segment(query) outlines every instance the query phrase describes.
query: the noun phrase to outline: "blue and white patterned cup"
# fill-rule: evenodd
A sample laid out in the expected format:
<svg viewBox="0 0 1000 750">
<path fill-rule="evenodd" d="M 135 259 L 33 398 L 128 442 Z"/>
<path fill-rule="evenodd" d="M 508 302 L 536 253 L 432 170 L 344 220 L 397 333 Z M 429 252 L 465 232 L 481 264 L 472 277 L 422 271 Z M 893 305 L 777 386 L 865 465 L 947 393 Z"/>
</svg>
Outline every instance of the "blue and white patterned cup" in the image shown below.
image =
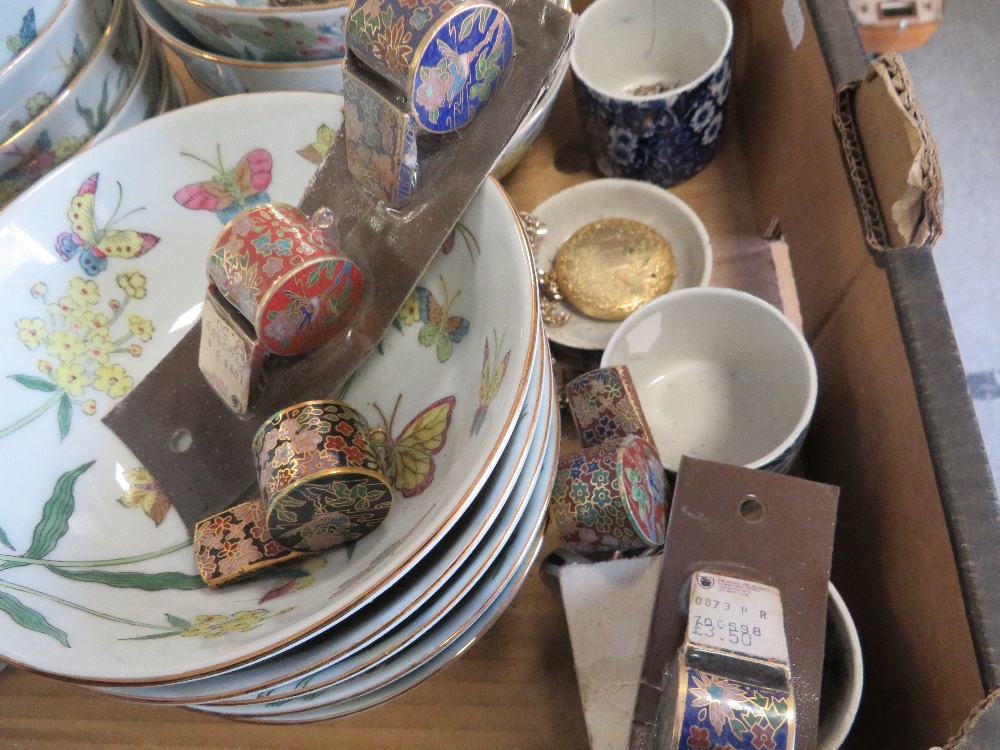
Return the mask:
<svg viewBox="0 0 1000 750">
<path fill-rule="evenodd" d="M 596 0 L 580 17 L 570 57 L 578 107 L 590 147 L 599 171 L 605 176 L 627 177 L 670 187 L 693 176 L 711 161 L 718 149 L 731 77 L 732 18 L 723 0 Z"/>
</svg>

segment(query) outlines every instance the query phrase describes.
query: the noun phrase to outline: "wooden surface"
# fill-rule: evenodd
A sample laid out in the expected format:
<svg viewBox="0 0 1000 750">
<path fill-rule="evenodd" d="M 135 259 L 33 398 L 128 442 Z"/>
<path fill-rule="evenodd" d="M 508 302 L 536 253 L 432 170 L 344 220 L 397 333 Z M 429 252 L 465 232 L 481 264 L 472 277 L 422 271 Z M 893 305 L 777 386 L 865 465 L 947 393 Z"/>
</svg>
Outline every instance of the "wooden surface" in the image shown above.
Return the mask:
<svg viewBox="0 0 1000 750">
<path fill-rule="evenodd" d="M 511 606 L 487 633 L 452 664 L 419 686 L 387 704 L 352 717 L 312 724 L 273 726 L 243 724 L 178 708 L 134 703 L 105 697 L 83 688 L 10 668 L 0 673 L 0 745 L 7 750 L 66 748 L 156 748 L 173 750 L 359 747 L 368 750 L 433 748 L 551 750 L 587 748 L 587 737 L 560 596 L 541 579 L 537 563 Z M 703 218 L 716 249 L 715 283 L 742 285 L 797 311 L 786 260 L 779 254 L 777 262 L 785 277 L 783 286 L 777 283 L 772 255 L 761 247 L 735 127 L 728 126 L 718 158 L 702 174 L 673 190 Z M 584 149 L 568 80 L 544 131 L 521 165 L 504 182 L 518 207 L 529 210 L 556 191 L 593 177 Z M 540 558 L 559 545 L 554 526 L 550 525 Z M 583 166 L 579 171 L 561 171 L 554 166 L 558 155 L 560 164 Z M 193 101 L 201 97 L 186 83 Z M 564 445 L 573 438 L 564 430 Z"/>
</svg>

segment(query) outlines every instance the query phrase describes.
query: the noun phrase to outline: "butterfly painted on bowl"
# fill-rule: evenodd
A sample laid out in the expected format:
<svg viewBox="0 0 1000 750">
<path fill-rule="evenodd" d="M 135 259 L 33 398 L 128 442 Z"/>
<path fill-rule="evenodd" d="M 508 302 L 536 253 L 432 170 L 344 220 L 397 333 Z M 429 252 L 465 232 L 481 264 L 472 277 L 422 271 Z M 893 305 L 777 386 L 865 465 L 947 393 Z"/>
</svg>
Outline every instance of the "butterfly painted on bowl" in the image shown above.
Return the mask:
<svg viewBox="0 0 1000 750">
<path fill-rule="evenodd" d="M 307 146 L 297 151 L 299 155 L 314 164 L 319 165 L 332 144 L 336 134 L 333 128 L 325 124 L 321 124 L 318 128 L 316 134 L 316 140 Z"/>
<path fill-rule="evenodd" d="M 438 360 L 443 363 L 449 360 L 453 351 L 453 345 L 461 342 L 469 331 L 469 321 L 461 316 L 451 315 L 451 307 L 460 292 L 449 298 L 443 278 L 441 282 L 444 293 L 444 304 L 440 303 L 430 291 L 424 287 L 418 286 L 413 292 L 419 304 L 419 318 L 424 323 L 418 334 L 419 343 L 424 346 L 435 348 Z"/>
<path fill-rule="evenodd" d="M 270 198 L 266 191 L 270 184 L 273 161 L 269 152 L 260 148 L 251 150 L 230 170 L 223 165 L 220 145 L 217 150 L 217 160 L 215 164 L 190 153 L 182 152 L 185 156 L 198 160 L 216 171 L 212 179 L 187 185 L 174 194 L 175 201 L 188 209 L 214 212 L 224 225 L 245 209 L 268 202 Z"/>
<path fill-rule="evenodd" d="M 494 370 L 491 365 L 489 341 L 488 337 L 485 342 L 479 394 L 479 406 L 474 414 L 472 426 L 470 430 L 470 436 L 478 434 L 486 418 L 489 406 L 497 395 L 506 373 L 511 353 L 509 349 Z M 495 332 L 494 339 L 497 354 L 502 346 L 502 340 L 497 344 Z"/>
<path fill-rule="evenodd" d="M 9 35 L 6 40 L 7 48 L 13 55 L 17 55 L 21 51 L 37 37 L 37 31 L 36 16 L 34 8 L 29 8 L 23 18 L 19 33 Z"/>
<path fill-rule="evenodd" d="M 115 218 L 121 205 L 122 196 L 120 182 L 118 204 L 113 215 L 104 228 L 98 227 L 95 217 L 95 202 L 100 174 L 95 173 L 84 181 L 71 201 L 67 216 L 71 223 L 72 231 L 60 233 L 56 239 L 55 249 L 64 261 L 78 255 L 81 267 L 89 276 L 96 276 L 108 266 L 108 258 L 135 259 L 155 247 L 160 238 L 152 234 L 129 229 L 114 228 Z M 133 209 L 128 215 L 139 209 Z"/>
<path fill-rule="evenodd" d="M 456 400 L 455 396 L 448 396 L 437 401 L 419 413 L 411 420 L 397 437 L 392 438 L 392 424 L 402 398 L 401 394 L 388 421 L 379 407 L 375 405 L 385 427 L 372 429 L 372 440 L 382 455 L 382 463 L 394 487 L 406 498 L 419 494 L 429 487 L 434 478 L 435 464 L 433 457 L 444 448 Z"/>
</svg>

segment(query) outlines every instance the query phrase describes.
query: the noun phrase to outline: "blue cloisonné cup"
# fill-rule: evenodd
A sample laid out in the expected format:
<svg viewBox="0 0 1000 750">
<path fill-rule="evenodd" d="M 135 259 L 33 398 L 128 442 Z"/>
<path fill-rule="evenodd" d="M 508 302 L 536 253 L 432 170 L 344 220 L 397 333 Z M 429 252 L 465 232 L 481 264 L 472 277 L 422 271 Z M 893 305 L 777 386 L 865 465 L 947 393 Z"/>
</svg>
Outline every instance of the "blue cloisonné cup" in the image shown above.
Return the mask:
<svg viewBox="0 0 1000 750">
<path fill-rule="evenodd" d="M 646 180 L 664 186 L 672 186 L 697 174 L 714 158 L 719 146 L 731 76 L 732 18 L 723 0 L 596 0 L 580 17 L 570 57 L 578 108 L 591 151 L 601 175 Z"/>
</svg>

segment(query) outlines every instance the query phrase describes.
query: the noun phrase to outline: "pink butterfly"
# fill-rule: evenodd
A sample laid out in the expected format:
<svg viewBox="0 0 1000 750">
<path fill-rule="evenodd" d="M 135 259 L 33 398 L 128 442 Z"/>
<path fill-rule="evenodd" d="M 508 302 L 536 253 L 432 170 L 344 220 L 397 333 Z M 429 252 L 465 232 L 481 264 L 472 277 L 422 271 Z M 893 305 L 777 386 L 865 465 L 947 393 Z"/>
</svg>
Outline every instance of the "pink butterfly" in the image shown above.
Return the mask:
<svg viewBox="0 0 1000 750">
<path fill-rule="evenodd" d="M 179 204 L 192 210 L 213 211 L 224 224 L 247 208 L 268 202 L 269 198 L 266 190 L 270 184 L 273 161 L 269 152 L 263 149 L 253 149 L 231 169 L 226 169 L 222 162 L 220 145 L 217 165 L 190 154 L 185 154 L 206 164 L 216 171 L 213 179 L 187 185 L 176 192 L 173 197 Z"/>
</svg>

